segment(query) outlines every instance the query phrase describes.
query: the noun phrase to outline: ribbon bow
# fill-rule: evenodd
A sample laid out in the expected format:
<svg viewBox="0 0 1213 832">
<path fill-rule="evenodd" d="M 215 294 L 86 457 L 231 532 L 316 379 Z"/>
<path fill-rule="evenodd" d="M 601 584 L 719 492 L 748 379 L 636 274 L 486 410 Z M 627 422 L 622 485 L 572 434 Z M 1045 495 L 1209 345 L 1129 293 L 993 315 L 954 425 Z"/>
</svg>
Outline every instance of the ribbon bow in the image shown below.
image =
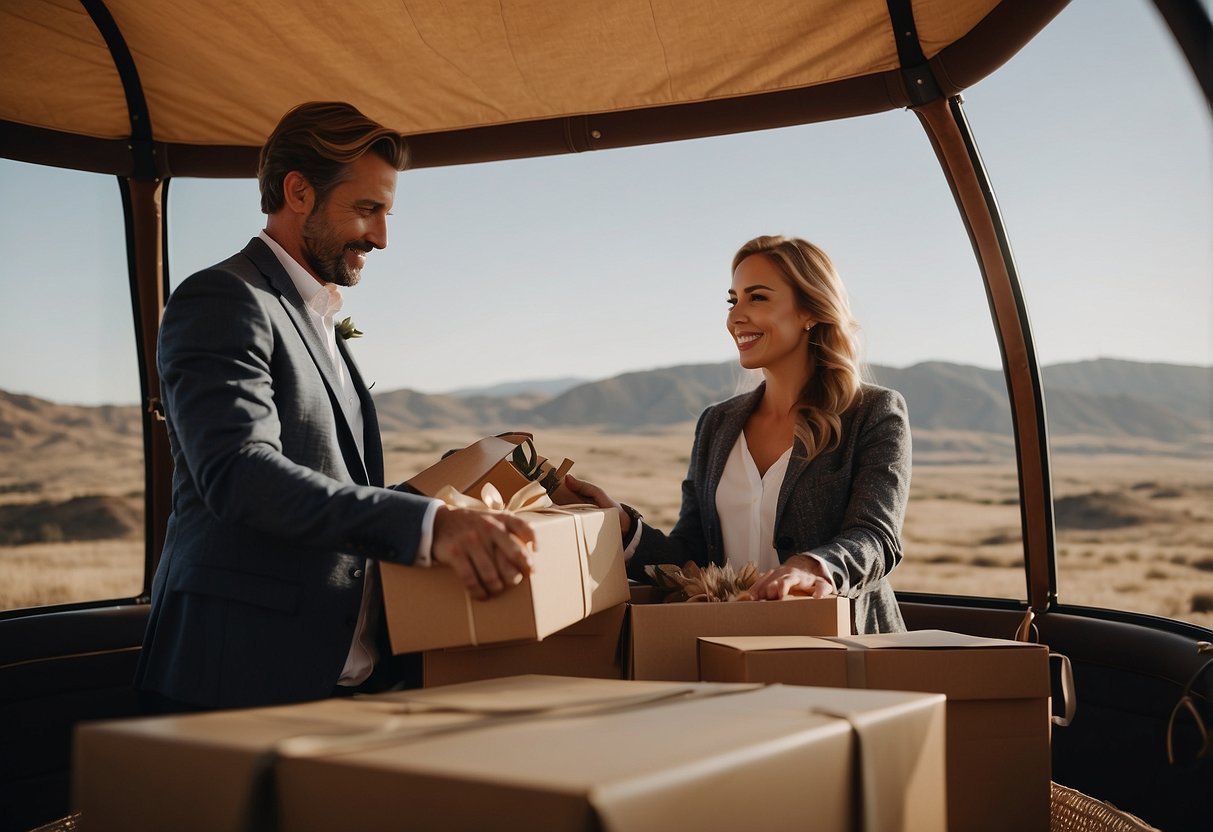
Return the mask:
<svg viewBox="0 0 1213 832">
<path fill-rule="evenodd" d="M 498 489 L 491 483 L 487 483 L 482 487 L 480 499 L 461 493 L 452 486 L 448 485 L 439 490 L 435 496 L 451 506 L 480 511 L 489 511 L 514 513 L 537 510 L 552 507 L 553 504 L 544 487 L 537 482 L 531 481 L 512 496 L 508 502 L 504 501 Z"/>
</svg>

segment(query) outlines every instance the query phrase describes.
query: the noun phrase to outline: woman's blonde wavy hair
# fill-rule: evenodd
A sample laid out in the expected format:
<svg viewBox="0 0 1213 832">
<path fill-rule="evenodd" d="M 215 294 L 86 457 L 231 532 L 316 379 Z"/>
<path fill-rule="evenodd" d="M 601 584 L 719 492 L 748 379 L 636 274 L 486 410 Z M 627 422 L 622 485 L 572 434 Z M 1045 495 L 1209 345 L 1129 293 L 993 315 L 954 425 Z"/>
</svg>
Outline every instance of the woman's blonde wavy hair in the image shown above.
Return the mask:
<svg viewBox="0 0 1213 832">
<path fill-rule="evenodd" d="M 808 342 L 810 376 L 799 396 L 800 407 L 793 435 L 803 444 L 808 459 L 837 446 L 842 438 L 842 416 L 860 399 L 862 374 L 856 332 L 859 326 L 851 314 L 847 292 L 830 258 L 817 246 L 802 239 L 777 236 L 759 236 L 744 244 L 733 257 L 733 271 L 746 258 L 757 254 L 767 258 L 789 282 L 795 293 L 799 307 L 811 316 L 814 322 Z"/>
</svg>

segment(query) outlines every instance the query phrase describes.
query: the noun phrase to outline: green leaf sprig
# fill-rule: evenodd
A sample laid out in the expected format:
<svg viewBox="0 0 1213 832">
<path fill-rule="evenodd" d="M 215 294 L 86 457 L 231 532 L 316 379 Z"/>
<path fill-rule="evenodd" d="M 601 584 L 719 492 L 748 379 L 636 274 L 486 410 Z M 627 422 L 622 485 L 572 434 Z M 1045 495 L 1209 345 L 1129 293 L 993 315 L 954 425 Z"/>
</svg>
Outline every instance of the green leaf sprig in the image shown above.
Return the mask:
<svg viewBox="0 0 1213 832">
<path fill-rule="evenodd" d="M 361 337 L 365 334 L 357 328 L 352 322 L 352 318 L 348 316 L 341 321 L 335 324 L 335 331 L 345 340 Z"/>
<path fill-rule="evenodd" d="M 555 470 L 550 466 L 545 467 L 539 458 L 536 450 L 532 441 L 526 438 L 514 450 L 511 457 L 512 464 L 529 480 L 540 482 L 549 495 L 556 489 L 559 484 Z"/>
</svg>

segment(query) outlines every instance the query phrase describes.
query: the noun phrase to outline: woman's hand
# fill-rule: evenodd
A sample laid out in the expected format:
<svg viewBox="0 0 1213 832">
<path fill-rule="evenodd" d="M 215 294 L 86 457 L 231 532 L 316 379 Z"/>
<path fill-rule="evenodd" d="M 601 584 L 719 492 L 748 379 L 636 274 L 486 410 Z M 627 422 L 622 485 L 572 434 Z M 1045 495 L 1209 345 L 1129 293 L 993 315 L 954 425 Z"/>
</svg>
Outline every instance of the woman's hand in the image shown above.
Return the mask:
<svg viewBox="0 0 1213 832">
<path fill-rule="evenodd" d="M 564 483 L 575 495 L 600 508 L 615 508 L 618 512 L 623 540 L 626 542 L 631 531 L 632 519 L 628 512 L 624 511 L 620 503 L 609 496 L 600 488 L 590 483 L 578 480 L 571 474 L 565 474 Z"/>
<path fill-rule="evenodd" d="M 814 558 L 796 554 L 780 566 L 760 576 L 750 590 L 751 596 L 756 600 L 781 600 L 790 596 L 803 596 L 815 598 L 823 598 L 836 594 L 836 590 L 827 576 L 821 563 Z"/>
</svg>

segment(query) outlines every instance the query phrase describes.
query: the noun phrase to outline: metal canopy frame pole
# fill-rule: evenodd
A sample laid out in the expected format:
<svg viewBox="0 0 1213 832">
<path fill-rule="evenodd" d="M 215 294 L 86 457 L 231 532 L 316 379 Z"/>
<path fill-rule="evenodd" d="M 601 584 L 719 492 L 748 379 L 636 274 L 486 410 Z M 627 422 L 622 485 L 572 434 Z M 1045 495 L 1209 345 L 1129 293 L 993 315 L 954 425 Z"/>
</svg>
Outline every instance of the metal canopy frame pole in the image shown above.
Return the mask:
<svg viewBox="0 0 1213 832">
<path fill-rule="evenodd" d="M 150 598 L 150 582 L 163 545 L 171 503 L 172 459 L 159 396 L 159 379 L 156 360 L 157 338 L 161 316 L 167 297 L 167 274 L 164 264 L 165 243 L 164 198 L 167 192 L 167 180 L 146 181 L 119 177 L 127 236 L 127 255 L 143 405 L 142 410 L 144 444 L 145 492 L 145 565 L 142 595 Z"/>
<path fill-rule="evenodd" d="M 1018 276 L 998 206 L 962 108 L 960 96 L 937 100 L 914 108 L 934 148 L 967 229 L 983 278 L 1001 354 L 1011 409 L 1017 460 L 1029 614 L 1046 612 L 1056 600 L 1055 535 L 1050 464 L 1043 394 L 1032 334 Z"/>
<path fill-rule="evenodd" d="M 171 455 L 160 402 L 156 350 L 160 318 L 167 298 L 166 233 L 164 205 L 168 181 L 158 173 L 157 154 L 148 104 L 136 63 L 123 34 L 103 0 L 79 0 L 106 44 L 122 85 L 130 124 L 130 137 L 126 142 L 129 156 L 129 173 L 118 177 L 125 219 L 128 266 L 141 385 L 145 480 L 145 568 L 140 601 L 150 599 L 150 585 L 163 544 L 171 505 Z"/>
</svg>

